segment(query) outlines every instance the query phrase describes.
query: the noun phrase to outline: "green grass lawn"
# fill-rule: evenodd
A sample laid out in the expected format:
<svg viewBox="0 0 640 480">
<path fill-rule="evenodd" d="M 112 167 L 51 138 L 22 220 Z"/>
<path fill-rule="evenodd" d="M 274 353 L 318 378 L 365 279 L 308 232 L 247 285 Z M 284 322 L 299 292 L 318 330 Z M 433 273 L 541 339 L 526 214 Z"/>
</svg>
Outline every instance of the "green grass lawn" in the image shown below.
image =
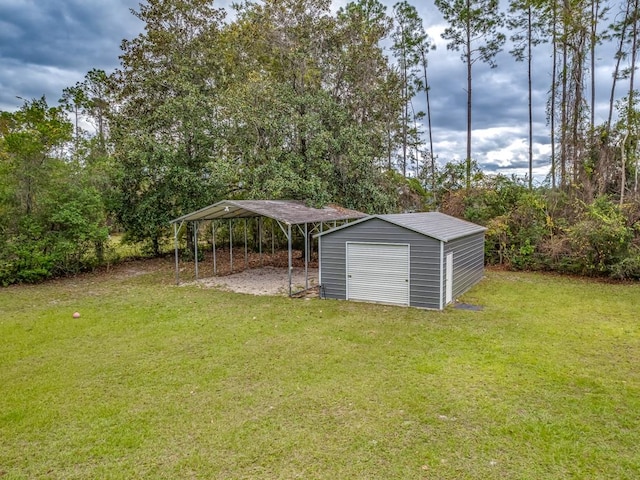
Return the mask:
<svg viewBox="0 0 640 480">
<path fill-rule="evenodd" d="M 488 271 L 486 279 L 461 300 L 485 307 L 480 313 L 450 309 L 440 312 L 338 301 L 256 297 L 172 284 L 171 259 L 152 272 L 135 274 L 128 264 L 108 274 L 90 275 L 33 286 L 0 289 L 0 479 L 49 478 L 357 479 L 476 479 L 640 478 L 640 287 L 537 274 Z"/>
</svg>

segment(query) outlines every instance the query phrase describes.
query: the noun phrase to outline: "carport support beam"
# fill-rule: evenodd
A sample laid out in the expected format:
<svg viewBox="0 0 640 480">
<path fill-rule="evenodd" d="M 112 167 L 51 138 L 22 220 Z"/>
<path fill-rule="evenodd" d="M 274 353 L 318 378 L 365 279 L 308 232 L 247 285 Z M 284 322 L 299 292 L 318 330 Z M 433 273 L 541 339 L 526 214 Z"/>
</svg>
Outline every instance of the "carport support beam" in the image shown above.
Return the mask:
<svg viewBox="0 0 640 480">
<path fill-rule="evenodd" d="M 199 276 L 198 249 L 198 233 L 199 223 L 197 222 L 193 222 L 194 228 L 194 247 L 195 269 L 195 278 L 197 281 Z"/>
<path fill-rule="evenodd" d="M 232 238 L 233 231 L 232 226 L 232 221 L 233 220 L 229 219 L 229 235 L 230 255 L 230 273 L 233 273 L 233 255 L 232 248 L 233 243 Z"/>
<path fill-rule="evenodd" d="M 177 223 L 174 223 L 174 235 L 175 257 L 175 271 L 176 285 L 179 285 L 180 281 L 179 276 L 179 259 L 178 250 L 179 246 L 178 241 L 178 230 Z"/>
<path fill-rule="evenodd" d="M 245 217 L 244 222 L 244 235 L 245 263 L 245 269 L 248 269 L 249 264 L 248 263 L 248 252 L 247 231 L 248 227 L 247 224 L 247 220 Z"/>
<path fill-rule="evenodd" d="M 308 225 L 306 222 L 304 228 L 305 242 L 304 246 L 305 250 L 305 290 L 308 290 L 309 286 L 308 275 L 308 268 L 309 254 L 308 249 L 309 245 L 308 236 Z"/>
<path fill-rule="evenodd" d="M 292 294 L 292 233 L 291 224 L 288 224 L 287 234 L 288 240 L 288 270 L 289 292 L 289 298 Z"/>
<path fill-rule="evenodd" d="M 261 267 L 263 266 L 262 245 L 262 239 L 263 241 L 262 233 L 263 221 L 263 217 L 259 217 L 258 220 L 258 225 L 259 245 L 259 249 L 260 263 Z"/>
<path fill-rule="evenodd" d="M 214 276 L 218 275 L 217 274 L 217 264 L 216 251 L 215 220 L 212 220 L 211 224 L 212 226 L 212 239 L 213 269 Z"/>
</svg>

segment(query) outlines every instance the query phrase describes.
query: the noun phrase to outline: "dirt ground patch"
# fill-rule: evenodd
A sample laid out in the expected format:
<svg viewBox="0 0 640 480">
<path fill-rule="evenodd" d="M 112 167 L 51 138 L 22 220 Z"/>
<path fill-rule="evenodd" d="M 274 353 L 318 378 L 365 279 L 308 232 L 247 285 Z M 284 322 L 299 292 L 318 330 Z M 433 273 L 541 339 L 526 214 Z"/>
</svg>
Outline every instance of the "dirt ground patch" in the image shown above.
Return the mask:
<svg viewBox="0 0 640 480">
<path fill-rule="evenodd" d="M 288 268 L 288 251 L 278 251 L 259 254 L 255 252 L 237 252 L 234 248 L 233 272 L 231 272 L 229 251 L 224 249 L 218 249 L 216 258 L 217 264 L 215 276 L 213 269 L 213 261 L 211 252 L 205 252 L 203 260 L 199 262 L 200 268 L 200 279 L 196 281 L 186 278 L 187 282 L 182 284 L 195 284 L 207 288 L 215 288 L 223 290 L 256 295 L 288 295 L 289 291 Z M 312 255 L 308 267 L 308 282 L 305 281 L 304 254 L 300 251 L 295 249 L 292 253 L 292 292 L 295 293 L 308 287 L 312 289 L 318 285 L 318 264 L 316 255 Z M 181 276 L 189 275 L 194 269 L 193 262 L 182 262 Z"/>
<path fill-rule="evenodd" d="M 287 268 L 268 266 L 249 269 L 229 275 L 205 278 L 187 284 L 195 284 L 210 288 L 214 288 L 241 293 L 257 295 L 288 295 L 288 279 Z M 292 273 L 292 292 L 298 292 L 306 287 L 304 268 L 294 267 Z M 308 287 L 312 288 L 318 285 L 318 268 L 308 268 Z"/>
</svg>

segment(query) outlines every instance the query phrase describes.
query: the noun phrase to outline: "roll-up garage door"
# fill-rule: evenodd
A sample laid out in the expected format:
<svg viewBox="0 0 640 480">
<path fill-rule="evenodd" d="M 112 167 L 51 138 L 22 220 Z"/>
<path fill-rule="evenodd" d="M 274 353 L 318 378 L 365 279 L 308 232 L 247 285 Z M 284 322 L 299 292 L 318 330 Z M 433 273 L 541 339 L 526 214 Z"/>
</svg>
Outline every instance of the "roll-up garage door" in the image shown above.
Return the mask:
<svg viewBox="0 0 640 480">
<path fill-rule="evenodd" d="M 347 299 L 406 305 L 409 305 L 409 245 L 401 244 L 347 243 L 346 259 L 347 263 Z"/>
</svg>

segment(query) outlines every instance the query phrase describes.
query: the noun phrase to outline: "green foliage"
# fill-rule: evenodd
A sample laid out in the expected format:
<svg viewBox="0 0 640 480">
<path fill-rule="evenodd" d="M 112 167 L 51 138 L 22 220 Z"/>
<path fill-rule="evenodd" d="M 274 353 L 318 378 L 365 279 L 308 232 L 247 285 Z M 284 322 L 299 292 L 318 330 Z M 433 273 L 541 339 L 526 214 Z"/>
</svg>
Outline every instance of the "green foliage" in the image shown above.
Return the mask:
<svg viewBox="0 0 640 480">
<path fill-rule="evenodd" d="M 396 113 L 392 99 L 398 84 L 386 80 L 393 73 L 377 42 L 388 34 L 390 19 L 385 15 L 383 6 L 375 1 L 352 3 L 339 10 L 335 18 L 331 16 L 326 2 L 308 0 L 304 2 L 277 1 L 265 6 L 250 3 L 237 6 L 239 21 L 224 33 L 231 35 L 235 46 L 234 53 L 244 59 L 235 64 L 233 69 L 237 79 L 221 97 L 225 118 L 232 119 L 223 130 L 225 145 L 237 155 L 243 179 L 240 195 L 253 198 L 296 198 L 318 206 L 332 201 L 368 212 L 393 203 L 384 185 L 385 180 L 379 169 L 390 148 L 384 137 L 387 125 Z"/>
<path fill-rule="evenodd" d="M 400 111 L 399 82 L 379 44 L 390 32 L 391 19 L 385 14 L 383 5 L 371 0 L 350 3 L 333 15 L 326 0 L 251 2 L 235 4 L 235 21 L 223 24 L 224 13 L 203 0 L 179 2 L 162 1 L 143 6 L 134 14 L 147 25 L 144 33 L 123 43 L 122 66 L 111 79 L 119 108 L 110 122 L 118 172 L 113 208 L 130 241 L 149 241 L 156 249 L 168 234 L 168 220 L 224 198 L 269 198 L 302 200 L 317 207 L 332 202 L 367 211 L 391 210 L 395 205 L 395 194 L 381 168 L 397 145 L 391 132 Z"/>
<path fill-rule="evenodd" d="M 0 271 L 0 283 L 5 284 L 40 281 L 47 278 L 76 273 L 96 265 L 102 260 L 96 255 L 95 249 L 101 249 L 108 236 L 108 231 L 104 223 L 104 209 L 100 196 L 95 190 L 78 185 L 67 184 L 48 194 L 37 214 L 25 215 L 12 230 L 6 231 L 7 240 L 0 252 L 2 267 Z"/>
<path fill-rule="evenodd" d="M 126 230 L 127 238 L 134 241 L 149 241 L 155 254 L 160 254 L 160 244 L 169 231 L 168 224 L 171 219 L 220 199 L 224 196 L 228 170 L 217 164 L 215 105 L 217 77 L 211 72 L 217 72 L 223 51 L 215 48 L 223 12 L 212 7 L 208 1 L 194 0 L 183 2 L 155 2 L 141 6 L 135 15 L 146 24 L 146 30 L 135 39 L 123 41 L 122 67 L 111 79 L 120 108 L 111 120 L 112 136 L 119 173 L 117 179 L 117 194 L 113 200 L 118 223 Z"/>
<path fill-rule="evenodd" d="M 633 231 L 626 225 L 626 218 L 620 210 L 619 206 L 606 197 L 599 197 L 591 204 L 586 206 L 577 223 L 568 229 L 568 234 L 572 249 L 572 255 L 579 273 L 592 274 L 606 274 L 611 273 L 612 267 L 623 260 L 628 255 L 630 243 L 633 237 Z"/>
<path fill-rule="evenodd" d="M 615 264 L 611 268 L 611 277 L 619 279 L 627 279 L 640 280 L 640 249 L 637 248 L 630 252 L 628 256 Z"/>
<path fill-rule="evenodd" d="M 21 109 L 14 113 L 2 112 L 2 127 L 0 139 L 0 151 L 4 152 L 2 158 L 3 187 L 0 191 L 0 228 L 4 241 L 0 247 L 0 284 L 5 285 L 18 282 L 32 282 L 55 276 L 75 273 L 92 265 L 101 260 L 93 255 L 93 250 L 100 251 L 108 233 L 105 224 L 104 207 L 100 193 L 93 187 L 87 171 L 77 162 L 58 158 L 58 153 L 71 137 L 71 125 L 58 108 L 50 108 L 44 98 L 25 103 Z"/>
<path fill-rule="evenodd" d="M 62 91 L 61 108 L 49 108 L 44 98 L 26 103 L 18 112 L 0 114 L 0 229 L 6 240 L 0 247 L 0 278 L 3 283 L 34 280 L 77 271 L 105 261 L 106 224 L 124 230 L 124 240 L 141 245 L 146 254 L 159 255 L 170 237 L 169 220 L 224 198 L 291 198 L 318 207 L 332 202 L 370 213 L 437 209 L 487 226 L 486 261 L 520 269 L 546 269 L 585 274 L 635 278 L 640 232 L 632 230 L 639 197 L 630 194 L 635 187 L 637 131 L 632 128 L 636 94 L 619 102 L 620 121 L 588 141 L 589 159 L 574 162 L 575 189 L 530 191 L 516 178 L 486 175 L 471 158 L 470 142 L 465 162 L 451 162 L 436 170 L 436 165 L 416 164 L 421 156 L 420 123 L 423 113 L 413 110 L 412 97 L 427 87 L 425 52 L 432 48 L 416 9 L 404 0 L 395 4 L 390 16 L 379 0 L 356 0 L 333 12 L 327 0 L 273 0 L 233 4 L 235 15 L 231 21 L 208 0 L 159 0 L 140 5 L 134 15 L 146 25 L 144 33 L 122 44 L 121 68 L 110 77 L 100 70 L 90 70 L 82 81 Z M 460 51 L 468 67 L 469 109 L 471 104 L 471 64 L 481 60 L 492 66 L 505 38 L 499 29 L 504 19 L 495 0 L 435 0 L 449 25 L 443 34 L 450 50 Z M 548 20 L 544 4 L 513 1 L 511 27 L 529 27 L 529 20 Z M 407 178 L 397 172 L 397 167 L 414 169 L 417 178 Z M 381 45 L 390 45 L 397 64 L 392 64 Z M 624 216 L 615 198 L 600 197 L 615 192 L 624 206 Z M 524 43 L 517 44 L 515 54 L 522 60 Z M 545 26 L 536 22 L 530 26 L 539 34 Z M 512 38 L 518 43 L 525 39 L 521 32 Z"/>
<path fill-rule="evenodd" d="M 527 190 L 523 185 L 503 178 L 497 178 L 493 188 L 479 191 L 485 195 L 477 195 L 473 202 L 473 208 L 467 211 L 467 215 L 474 215 L 477 222 L 487 225 L 485 249 L 487 260 L 491 263 L 506 264 L 513 268 L 520 269 L 538 268 L 542 267 L 538 246 L 550 232 L 545 197 L 539 193 Z"/>
<path fill-rule="evenodd" d="M 492 177 L 479 176 L 476 174 L 474 178 L 474 184 L 478 186 L 465 193 L 464 206 L 464 217 L 474 222 L 481 224 L 486 223 L 489 219 L 506 214 L 515 208 L 521 198 L 525 193 L 525 187 L 515 179 L 499 175 Z M 460 178 L 462 167 L 461 163 L 458 167 L 458 178 Z M 462 188 L 462 183 L 459 184 L 458 188 Z"/>
<path fill-rule="evenodd" d="M 635 211 L 630 206 L 625 212 L 609 197 L 600 197 L 587 204 L 552 191 L 530 190 L 523 184 L 515 179 L 498 176 L 485 178 L 469 191 L 455 190 L 444 196 L 444 211 L 486 226 L 485 241 L 485 258 L 488 264 L 500 264 L 516 269 L 551 270 L 588 275 L 606 275 L 618 278 L 637 278 L 638 255 L 633 246 L 637 233 L 630 225 Z M 461 170 L 450 167 L 454 173 Z"/>
</svg>

